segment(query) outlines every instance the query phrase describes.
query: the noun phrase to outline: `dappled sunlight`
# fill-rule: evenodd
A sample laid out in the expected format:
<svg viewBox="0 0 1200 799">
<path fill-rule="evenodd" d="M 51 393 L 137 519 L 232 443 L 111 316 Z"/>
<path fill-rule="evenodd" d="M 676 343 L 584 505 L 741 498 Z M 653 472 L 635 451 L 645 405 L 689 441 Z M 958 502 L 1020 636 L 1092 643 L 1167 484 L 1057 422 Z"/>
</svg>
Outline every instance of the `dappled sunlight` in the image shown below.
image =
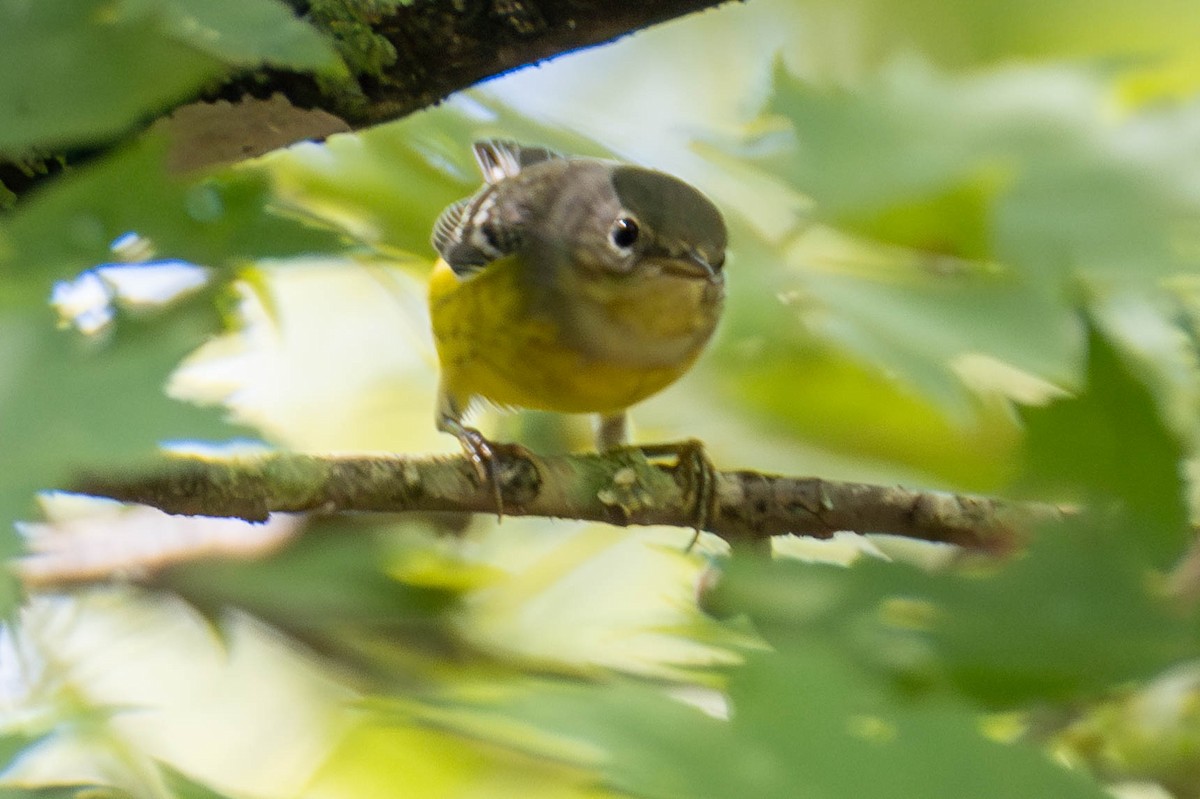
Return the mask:
<svg viewBox="0 0 1200 799">
<path fill-rule="evenodd" d="M 184 400 L 224 403 L 240 421 L 253 424 L 275 441 L 296 449 L 327 452 L 451 450 L 454 442 L 437 433 L 433 425 L 433 399 L 436 380 L 422 282 L 382 261 L 308 259 L 264 264 L 239 287 L 238 328 L 204 345 L 180 366 L 168 386 L 169 393 Z"/>
<path fill-rule="evenodd" d="M 100 581 L 114 575 L 143 576 L 175 564 L 214 556 L 247 558 L 266 557 L 298 533 L 303 523 L 299 517 L 276 514 L 263 524 L 233 519 L 170 516 L 158 510 L 79 495 L 55 493 L 39 497 L 45 522 L 19 524 L 27 553 L 16 562 L 16 570 L 27 587 Z"/>
<path fill-rule="evenodd" d="M 615 529 L 598 525 L 513 519 L 475 531 L 463 553 L 466 558 L 488 563 L 506 576 L 469 595 L 458 626 L 467 639 L 489 651 L 529 661 L 544 668 L 592 673 L 605 668 L 679 680 L 711 667 L 738 662 L 732 648 L 749 643 L 750 639 L 720 628 L 695 607 L 696 589 L 708 562 L 701 554 L 684 554 L 691 531 L 668 528 Z"/>
<path fill-rule="evenodd" d="M 73 327 L 87 336 L 95 336 L 106 331 L 115 320 L 119 309 L 131 312 L 161 310 L 177 300 L 203 287 L 211 277 L 209 269 L 181 260 L 154 260 L 154 245 L 152 241 L 131 232 L 116 238 L 110 246 L 116 261 L 98 265 L 81 273 L 72 280 L 55 282 L 49 302 L 58 313 L 61 325 Z"/>
<path fill-rule="evenodd" d="M 52 726 L 43 742 L 15 763 L 5 777 L 18 784 L 38 784 L 47 779 L 137 785 L 158 760 L 234 791 L 282 796 L 296 793 L 352 722 L 346 703 L 353 695 L 295 652 L 286 641 L 248 618 L 234 614 L 221 619 L 221 634 L 188 604 L 163 596 L 141 595 L 126 589 L 108 588 L 79 593 L 69 599 L 51 596 L 38 598 L 24 609 L 15 642 L 24 681 L 34 687 L 24 704 L 56 716 L 77 714 L 87 723 Z"/>
</svg>

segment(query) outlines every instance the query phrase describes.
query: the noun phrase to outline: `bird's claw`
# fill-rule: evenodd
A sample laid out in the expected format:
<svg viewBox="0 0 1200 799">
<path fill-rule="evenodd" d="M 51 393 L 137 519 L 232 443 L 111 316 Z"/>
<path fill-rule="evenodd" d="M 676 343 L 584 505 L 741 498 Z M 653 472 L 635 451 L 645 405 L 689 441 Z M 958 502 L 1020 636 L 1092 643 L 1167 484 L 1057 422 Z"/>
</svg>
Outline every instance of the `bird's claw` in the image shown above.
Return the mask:
<svg viewBox="0 0 1200 799">
<path fill-rule="evenodd" d="M 463 427 L 458 433 L 458 438 L 462 448 L 470 461 L 481 484 L 494 476 L 494 451 L 491 443 L 475 428 Z"/>
<path fill-rule="evenodd" d="M 518 444 L 491 442 L 476 429 L 464 426 L 456 433 L 462 447 L 475 470 L 479 484 L 490 487 L 495 505 L 498 520 L 502 520 L 504 513 L 504 502 L 499 459 L 503 457 L 520 458 L 527 458 L 531 455 L 526 448 Z"/>
<path fill-rule="evenodd" d="M 712 517 L 717 475 L 715 468 L 707 456 L 703 443 L 695 438 L 677 442 L 670 442 L 635 446 L 647 459 L 672 456 L 676 459 L 675 470 L 686 475 L 688 488 L 693 500 L 692 526 L 694 533 L 684 552 L 689 553 L 698 541 L 701 532 L 706 528 Z"/>
<path fill-rule="evenodd" d="M 490 487 L 495 505 L 498 519 L 503 519 L 504 507 L 500 478 L 496 461 L 496 449 L 492 442 L 488 441 L 479 430 L 464 426 L 455 432 L 464 452 L 473 467 L 480 485 Z"/>
</svg>

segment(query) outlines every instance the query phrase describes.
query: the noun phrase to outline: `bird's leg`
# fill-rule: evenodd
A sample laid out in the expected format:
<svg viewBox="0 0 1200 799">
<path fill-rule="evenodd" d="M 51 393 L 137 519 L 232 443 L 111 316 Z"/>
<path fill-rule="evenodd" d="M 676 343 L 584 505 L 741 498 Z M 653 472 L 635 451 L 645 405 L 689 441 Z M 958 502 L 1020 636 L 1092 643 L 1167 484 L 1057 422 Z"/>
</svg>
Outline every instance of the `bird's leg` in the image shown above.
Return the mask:
<svg viewBox="0 0 1200 799">
<path fill-rule="evenodd" d="M 694 534 L 684 552 L 690 552 L 698 541 L 700 534 L 707 526 L 712 516 L 717 477 L 715 468 L 707 456 L 703 443 L 695 438 L 682 441 L 635 446 L 648 458 L 672 456 L 676 459 L 676 470 L 686 475 L 688 486 L 693 498 L 692 525 Z"/>
<path fill-rule="evenodd" d="M 609 452 L 619 449 L 628 443 L 628 431 L 627 414 L 623 411 L 615 414 L 607 414 L 599 416 L 596 434 L 597 450 L 602 453 Z"/>
<path fill-rule="evenodd" d="M 711 516 L 716 484 L 716 471 L 705 452 L 703 443 L 694 438 L 686 441 L 632 446 L 648 459 L 674 455 L 676 459 L 676 468 L 687 475 L 688 487 L 694 498 L 692 526 L 694 530 L 694 535 L 685 551 L 690 551 L 697 543 L 700 533 L 707 525 Z M 597 431 L 597 449 L 602 452 L 611 452 L 627 445 L 628 435 L 627 415 L 624 411 L 616 414 L 600 415 Z"/>
<path fill-rule="evenodd" d="M 468 457 L 481 483 L 490 480 L 492 476 L 492 463 L 494 459 L 494 451 L 491 443 L 482 434 L 479 430 L 466 426 L 456 419 L 442 417 L 438 419 L 438 431 L 452 434 L 457 438 L 464 452 Z"/>
<path fill-rule="evenodd" d="M 438 409 L 436 419 L 436 426 L 439 431 L 449 433 L 456 437 L 475 470 L 480 485 L 489 485 L 495 502 L 498 520 L 503 518 L 504 507 L 500 479 L 496 462 L 497 445 L 487 440 L 479 430 L 462 424 L 462 406 L 443 388 L 439 392 Z"/>
</svg>

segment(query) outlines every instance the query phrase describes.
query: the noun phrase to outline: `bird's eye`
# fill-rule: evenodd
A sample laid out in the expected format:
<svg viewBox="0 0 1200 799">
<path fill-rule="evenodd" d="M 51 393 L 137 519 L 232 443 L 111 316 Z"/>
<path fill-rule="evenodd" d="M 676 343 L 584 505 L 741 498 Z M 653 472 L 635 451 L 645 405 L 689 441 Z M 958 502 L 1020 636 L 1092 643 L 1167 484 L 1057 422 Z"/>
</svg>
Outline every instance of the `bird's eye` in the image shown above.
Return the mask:
<svg viewBox="0 0 1200 799">
<path fill-rule="evenodd" d="M 639 227 L 637 223 L 634 219 L 627 217 L 623 217 L 616 220 L 610 232 L 611 241 L 617 247 L 621 249 L 628 249 L 637 241 L 639 234 Z"/>
</svg>

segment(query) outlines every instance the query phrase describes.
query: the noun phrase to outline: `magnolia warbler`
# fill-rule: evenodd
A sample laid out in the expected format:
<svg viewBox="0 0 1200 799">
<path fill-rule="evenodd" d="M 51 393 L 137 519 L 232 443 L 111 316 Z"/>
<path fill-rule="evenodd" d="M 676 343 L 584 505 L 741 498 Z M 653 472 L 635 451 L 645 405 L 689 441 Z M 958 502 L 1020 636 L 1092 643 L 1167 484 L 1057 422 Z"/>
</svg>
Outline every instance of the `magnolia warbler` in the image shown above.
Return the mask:
<svg viewBox="0 0 1200 799">
<path fill-rule="evenodd" d="M 504 406 L 599 415 L 597 447 L 604 452 L 627 443 L 626 409 L 674 382 L 691 366 L 714 331 L 723 306 L 726 227 L 717 206 L 689 184 L 662 172 L 598 159 L 561 156 L 549 150 L 500 141 L 476 142 L 474 152 L 486 183 L 478 192 L 446 208 L 436 222 L 431 240 L 440 256 L 430 280 L 429 306 L 441 371 L 436 421 L 439 430 L 456 435 L 483 481 L 489 478 L 494 446 L 462 419 L 476 397 Z"/>
</svg>

